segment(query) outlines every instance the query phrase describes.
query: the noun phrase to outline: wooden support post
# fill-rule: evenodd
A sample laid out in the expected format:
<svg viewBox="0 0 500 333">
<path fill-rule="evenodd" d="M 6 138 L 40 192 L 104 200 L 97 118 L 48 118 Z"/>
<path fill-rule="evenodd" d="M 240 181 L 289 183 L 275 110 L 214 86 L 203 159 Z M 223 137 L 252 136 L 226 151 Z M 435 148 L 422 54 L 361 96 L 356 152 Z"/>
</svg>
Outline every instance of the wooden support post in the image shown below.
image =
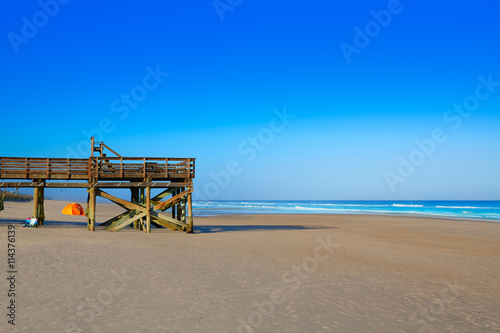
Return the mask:
<svg viewBox="0 0 500 333">
<path fill-rule="evenodd" d="M 167 189 L 163 191 L 159 194 L 155 196 L 155 197 L 150 200 L 152 201 L 158 201 L 165 198 L 166 197 L 174 192 L 175 192 L 176 189 L 174 188 L 167 188 Z"/>
<path fill-rule="evenodd" d="M 146 192 L 146 210 L 147 208 L 146 217 L 146 226 L 145 231 L 146 233 L 150 233 L 151 231 L 151 187 L 149 186 L 145 188 Z"/>
<path fill-rule="evenodd" d="M 45 212 L 43 207 L 44 195 L 44 187 L 38 187 L 38 186 L 34 188 L 33 199 L 33 215 L 32 217 L 36 218 L 38 222 L 38 225 L 43 225 L 43 221 L 45 220 Z M 43 180 L 40 179 L 36 180 L 32 180 L 38 182 L 43 182 L 41 181 Z M 45 185 L 45 182 L 41 184 Z"/>
<path fill-rule="evenodd" d="M 34 204 L 32 218 L 38 218 L 38 212 L 39 196 L 39 192 L 40 188 L 38 187 L 34 187 L 34 194 L 33 198 Z"/>
<path fill-rule="evenodd" d="M 177 205 L 177 210 L 176 214 L 177 216 L 177 220 L 182 221 L 182 199 Z M 181 188 L 178 190 L 178 194 L 180 194 L 183 190 L 183 188 Z"/>
<path fill-rule="evenodd" d="M 175 219 L 176 217 L 176 204 L 175 202 L 172 206 L 172 219 Z M 176 196 L 178 194 L 178 190 L 176 190 L 172 193 L 172 197 Z"/>
<path fill-rule="evenodd" d="M 184 197 L 181 200 L 180 205 L 181 203 L 181 217 L 180 221 L 184 223 L 186 223 L 187 216 L 186 211 L 187 203 L 187 199 L 188 198 Z"/>
<path fill-rule="evenodd" d="M 141 187 L 140 189 L 139 187 L 139 201 L 138 203 L 143 206 L 144 206 L 146 200 L 145 199 L 145 188 Z M 139 229 L 144 231 L 147 232 L 147 228 L 145 226 L 145 222 L 146 224 L 145 218 L 143 218 L 139 220 L 135 223 L 139 222 Z"/>
<path fill-rule="evenodd" d="M 132 188 L 132 187 L 130 188 L 131 192 L 131 202 L 136 204 L 139 203 L 140 194 L 139 189 L 140 188 Z"/>
<path fill-rule="evenodd" d="M 87 198 L 86 212 L 87 220 L 87 230 L 90 231 L 90 223 L 89 219 L 90 203 L 90 193 L 88 188 L 87 190 L 88 193 Z"/>
<path fill-rule="evenodd" d="M 193 220 L 192 201 L 192 195 L 191 193 L 187 195 L 188 205 L 188 228 L 187 232 L 189 233 L 193 233 L 194 232 L 193 227 Z"/>
<path fill-rule="evenodd" d="M 103 191 L 99 188 L 95 187 L 96 196 L 101 196 L 113 202 L 127 211 L 114 217 L 100 224 L 106 227 L 106 230 L 117 231 L 127 226 L 131 225 L 136 221 L 144 221 L 142 229 L 146 232 L 150 232 L 151 225 L 168 228 L 172 230 L 187 231 L 191 229 L 185 217 L 181 222 L 179 219 L 174 219 L 167 215 L 156 212 L 156 207 L 167 208 L 174 203 L 183 204 L 187 214 L 188 210 L 186 206 L 188 201 L 187 196 L 192 192 L 192 188 L 173 196 L 166 201 L 159 203 L 154 201 L 151 194 L 151 186 L 145 187 L 145 204 L 134 203 L 115 197 Z"/>
<path fill-rule="evenodd" d="M 140 192 L 138 188 L 130 188 L 131 192 L 131 202 L 137 204 L 139 203 L 140 199 Z M 133 228 L 136 229 L 140 229 L 140 224 L 139 220 L 135 220 L 133 223 Z"/>
<path fill-rule="evenodd" d="M 88 226 L 88 230 L 91 231 L 95 231 L 95 221 L 96 201 L 96 188 L 91 186 L 88 190 L 89 194 L 88 199 L 88 207 L 87 212 Z"/>
<path fill-rule="evenodd" d="M 45 216 L 44 213 L 44 187 L 41 187 L 39 191 L 39 196 L 40 196 L 39 200 L 38 211 L 38 217 L 39 225 L 43 225 L 44 223 Z"/>
<path fill-rule="evenodd" d="M 37 219 L 38 221 L 38 225 L 43 225 L 44 219 L 45 218 L 44 213 L 44 188 L 43 186 L 41 187 L 35 187 L 34 190 L 34 202 L 33 213 L 32 217 Z M 38 182 L 43 182 L 40 180 L 35 180 Z"/>
</svg>

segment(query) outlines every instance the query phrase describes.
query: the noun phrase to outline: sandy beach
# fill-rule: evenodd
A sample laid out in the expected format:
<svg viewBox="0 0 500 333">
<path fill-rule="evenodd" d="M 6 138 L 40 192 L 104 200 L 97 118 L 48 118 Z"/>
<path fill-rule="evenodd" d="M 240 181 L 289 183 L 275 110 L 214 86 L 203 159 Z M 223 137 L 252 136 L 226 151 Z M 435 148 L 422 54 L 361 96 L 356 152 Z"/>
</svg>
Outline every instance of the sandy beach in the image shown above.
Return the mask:
<svg viewBox="0 0 500 333">
<path fill-rule="evenodd" d="M 153 228 L 151 235 L 128 228 L 111 233 L 98 226 L 95 232 L 87 231 L 85 217 L 60 215 L 66 202 L 49 200 L 45 205 L 47 221 L 43 227 L 36 229 L 23 229 L 19 224 L 31 214 L 32 204 L 9 202 L 0 214 L 0 229 L 2 247 L 0 297 L 3 310 L 0 331 L 12 332 L 336 332 L 500 332 L 500 223 L 393 216 L 336 215 L 239 215 L 195 218 L 195 235 Z M 8 300 L 7 233 L 9 224 L 14 224 L 16 235 L 16 326 L 8 324 L 6 304 Z M 96 221 L 101 222 L 119 212 L 114 205 L 98 204 Z"/>
</svg>

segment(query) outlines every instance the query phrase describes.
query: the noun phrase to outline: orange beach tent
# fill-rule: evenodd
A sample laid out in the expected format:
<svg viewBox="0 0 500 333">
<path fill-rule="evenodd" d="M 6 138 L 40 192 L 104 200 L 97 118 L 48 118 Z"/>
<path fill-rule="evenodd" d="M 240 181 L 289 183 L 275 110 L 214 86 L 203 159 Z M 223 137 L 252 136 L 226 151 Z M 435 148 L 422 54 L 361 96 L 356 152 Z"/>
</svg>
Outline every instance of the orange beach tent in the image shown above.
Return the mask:
<svg viewBox="0 0 500 333">
<path fill-rule="evenodd" d="M 64 207 L 64 208 L 61 213 L 63 214 L 70 215 L 86 215 L 81 205 L 75 203 L 71 203 Z"/>
</svg>

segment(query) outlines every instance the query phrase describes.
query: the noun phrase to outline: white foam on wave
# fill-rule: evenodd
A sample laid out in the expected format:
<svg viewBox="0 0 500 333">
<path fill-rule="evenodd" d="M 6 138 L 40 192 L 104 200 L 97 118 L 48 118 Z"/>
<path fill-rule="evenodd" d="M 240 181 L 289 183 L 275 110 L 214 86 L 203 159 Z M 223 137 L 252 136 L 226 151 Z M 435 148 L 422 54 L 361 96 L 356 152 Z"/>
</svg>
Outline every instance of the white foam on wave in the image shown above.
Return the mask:
<svg viewBox="0 0 500 333">
<path fill-rule="evenodd" d="M 355 204 L 311 204 L 309 205 L 320 206 L 326 206 L 343 207 L 389 207 L 389 205 L 373 205 Z"/>
<path fill-rule="evenodd" d="M 242 202 L 231 202 L 231 203 L 235 204 L 239 204 L 256 205 L 274 205 L 277 203 L 267 202 L 251 202 L 246 201 Z"/>
<path fill-rule="evenodd" d="M 249 208 L 279 208 L 275 206 L 264 206 L 260 205 L 262 206 L 256 205 L 245 205 L 242 207 Z"/>
<path fill-rule="evenodd" d="M 436 208 L 443 208 L 460 209 L 498 209 L 500 208 L 494 207 L 481 207 L 463 206 L 436 206 Z"/>
<path fill-rule="evenodd" d="M 303 210 L 322 211 L 353 211 L 358 212 L 365 211 L 367 210 L 349 209 L 331 208 L 320 208 L 310 207 L 298 206 L 293 207 L 296 209 Z"/>
<path fill-rule="evenodd" d="M 424 207 L 424 205 L 419 205 L 403 204 L 394 204 L 391 206 L 396 207 Z"/>
</svg>

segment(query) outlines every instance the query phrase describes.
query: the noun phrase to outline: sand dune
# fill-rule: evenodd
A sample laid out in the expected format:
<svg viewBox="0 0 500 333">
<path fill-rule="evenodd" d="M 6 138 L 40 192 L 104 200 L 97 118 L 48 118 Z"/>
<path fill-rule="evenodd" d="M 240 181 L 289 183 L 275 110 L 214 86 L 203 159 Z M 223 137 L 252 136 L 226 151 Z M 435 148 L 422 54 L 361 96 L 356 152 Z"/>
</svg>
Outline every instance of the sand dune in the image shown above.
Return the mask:
<svg viewBox="0 0 500 333">
<path fill-rule="evenodd" d="M 128 228 L 114 233 L 100 227 L 94 232 L 87 232 L 85 218 L 60 215 L 66 202 L 46 201 L 47 225 L 37 229 L 22 229 L 19 224 L 31 214 L 31 203 L 7 203 L 4 211 L 0 212 L 0 228 L 3 257 L 0 299 L 5 314 L 8 296 L 6 236 L 9 223 L 16 226 L 17 282 L 15 331 L 3 313 L 0 331 L 42 332 L 491 332 L 500 330 L 500 224 L 474 221 L 461 221 L 408 217 L 324 215 L 225 216 L 195 219 L 196 233 L 192 235 L 155 228 L 148 234 Z M 96 218 L 101 222 L 119 212 L 115 206 L 99 204 Z"/>
</svg>

